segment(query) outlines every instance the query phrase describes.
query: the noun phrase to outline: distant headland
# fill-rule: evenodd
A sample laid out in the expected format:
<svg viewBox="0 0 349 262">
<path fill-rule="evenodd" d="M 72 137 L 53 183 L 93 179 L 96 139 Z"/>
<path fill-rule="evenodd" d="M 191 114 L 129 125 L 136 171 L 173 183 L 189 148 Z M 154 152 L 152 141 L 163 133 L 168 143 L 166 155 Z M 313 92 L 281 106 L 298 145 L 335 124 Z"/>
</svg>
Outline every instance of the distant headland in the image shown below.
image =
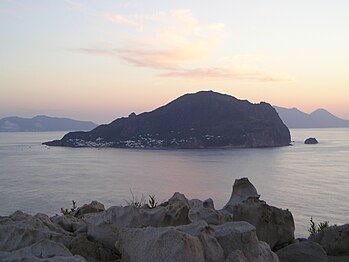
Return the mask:
<svg viewBox="0 0 349 262">
<path fill-rule="evenodd" d="M 106 125 L 101 125 L 89 132 L 71 132 L 67 134 L 60 140 L 56 140 L 43 143 L 50 146 L 87 147 L 143 148 L 148 149 L 177 148 L 223 148 L 236 147 L 245 148 L 285 146 L 290 144 L 290 131 L 282 121 L 273 107 L 269 104 L 264 102 L 253 104 L 246 100 L 240 100 L 232 96 L 211 91 L 202 91 L 192 94 L 186 94 L 165 105 L 154 110 L 137 115 L 133 113 L 127 117 L 119 118 Z"/>
<path fill-rule="evenodd" d="M 65 118 L 51 117 L 43 115 L 39 115 L 32 118 L 12 117 L 7 117 L 0 119 L 0 132 L 35 132 L 58 131 L 67 131 L 86 130 L 90 130 L 96 127 L 98 125 L 90 121 L 82 121 Z"/>
</svg>

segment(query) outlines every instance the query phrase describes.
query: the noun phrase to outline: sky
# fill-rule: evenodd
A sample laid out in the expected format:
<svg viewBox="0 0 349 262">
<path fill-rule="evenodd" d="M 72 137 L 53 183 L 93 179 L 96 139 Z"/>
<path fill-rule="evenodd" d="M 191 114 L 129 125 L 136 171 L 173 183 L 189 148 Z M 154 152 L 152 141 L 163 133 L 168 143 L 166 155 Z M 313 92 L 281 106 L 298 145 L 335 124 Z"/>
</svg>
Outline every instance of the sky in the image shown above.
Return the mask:
<svg viewBox="0 0 349 262">
<path fill-rule="evenodd" d="M 254 103 L 265 101 L 271 104 L 286 107 L 296 107 L 308 113 L 322 107 L 342 118 L 349 119 L 349 1 L 345 0 L 218 0 L 214 1 L 200 0 L 117 0 L 111 1 L 45 0 L 0 0 L 0 118 L 13 115 L 30 117 L 41 114 L 107 123 L 119 117 L 152 110 L 184 94 L 205 90 L 211 90 L 232 95 L 240 99 L 247 99 Z"/>
</svg>

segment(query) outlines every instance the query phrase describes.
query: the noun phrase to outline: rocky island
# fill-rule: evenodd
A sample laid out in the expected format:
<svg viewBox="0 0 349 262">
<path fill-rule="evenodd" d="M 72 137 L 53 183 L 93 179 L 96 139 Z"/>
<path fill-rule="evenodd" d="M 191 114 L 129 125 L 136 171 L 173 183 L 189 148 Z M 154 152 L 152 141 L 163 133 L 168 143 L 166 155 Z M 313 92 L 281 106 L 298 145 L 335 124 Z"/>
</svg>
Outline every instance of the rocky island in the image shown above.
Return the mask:
<svg viewBox="0 0 349 262">
<path fill-rule="evenodd" d="M 109 124 L 99 126 L 88 132 L 71 132 L 67 134 L 60 140 L 51 141 L 43 143 L 50 146 L 85 147 L 102 147 L 159 149 L 164 148 L 197 148 L 262 147 L 268 147 L 285 146 L 290 144 L 290 132 L 271 105 L 264 102 L 253 104 L 246 100 L 240 100 L 235 97 L 210 91 L 202 91 L 197 93 L 184 95 L 165 105 L 152 111 L 137 115 L 133 113 L 126 117 L 117 119 Z"/>
<path fill-rule="evenodd" d="M 163 261 L 174 262 L 279 262 L 296 262 L 349 261 L 349 224 L 341 226 L 330 226 L 306 239 L 295 239 L 294 234 L 295 227 L 293 217 L 290 211 L 271 206 L 261 199 L 256 189 L 246 177 L 235 181 L 230 199 L 222 210 L 216 210 L 212 199 L 201 200 L 195 199 L 189 200 L 184 195 L 177 192 L 167 201 L 158 205 L 152 203 L 152 205 L 131 203 L 126 206 L 113 206 L 105 210 L 104 205 L 95 201 L 71 211 L 65 210 L 63 215 L 48 216 L 40 213 L 34 216 L 18 211 L 9 216 L 0 217 L 0 261 L 74 261 L 79 262 L 114 261 L 137 262 L 146 261 L 159 262 Z"/>
<path fill-rule="evenodd" d="M 318 140 L 316 138 L 310 137 L 311 138 L 307 138 L 304 142 L 304 144 L 318 144 Z"/>
</svg>

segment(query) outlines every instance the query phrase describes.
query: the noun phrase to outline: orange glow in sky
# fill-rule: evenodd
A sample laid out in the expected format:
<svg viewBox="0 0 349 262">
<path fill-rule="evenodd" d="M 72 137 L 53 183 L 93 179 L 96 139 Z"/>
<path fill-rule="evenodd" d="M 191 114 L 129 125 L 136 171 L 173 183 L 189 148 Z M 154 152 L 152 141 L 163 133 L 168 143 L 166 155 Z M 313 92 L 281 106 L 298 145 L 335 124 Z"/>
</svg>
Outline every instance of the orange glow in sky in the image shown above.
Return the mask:
<svg viewBox="0 0 349 262">
<path fill-rule="evenodd" d="M 349 119 L 349 36 L 347 32 L 349 1 L 302 1 L 298 0 L 276 1 L 234 1 L 222 0 L 218 5 L 211 1 L 169 1 L 155 0 L 150 2 L 130 1 L 103 1 L 103 4 L 92 1 L 31 1 L 0 1 L 0 118 L 11 115 L 30 117 L 39 114 L 70 117 L 104 123 L 133 112 L 138 113 L 154 109 L 184 94 L 204 90 L 212 90 L 256 102 L 265 101 L 282 107 L 296 107 L 308 113 L 318 108 L 325 108 L 339 117 Z"/>
</svg>

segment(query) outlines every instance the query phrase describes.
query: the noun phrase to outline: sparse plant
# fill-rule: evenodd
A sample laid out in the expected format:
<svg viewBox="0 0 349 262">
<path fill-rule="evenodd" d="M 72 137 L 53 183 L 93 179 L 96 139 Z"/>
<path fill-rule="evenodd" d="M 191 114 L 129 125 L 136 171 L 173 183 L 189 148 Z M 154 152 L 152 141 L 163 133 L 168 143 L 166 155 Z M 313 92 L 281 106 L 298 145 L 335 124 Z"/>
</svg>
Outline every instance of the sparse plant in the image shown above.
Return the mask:
<svg viewBox="0 0 349 262">
<path fill-rule="evenodd" d="M 320 232 L 326 228 L 330 226 L 329 223 L 329 221 L 319 222 L 317 225 L 314 221 L 312 217 L 311 216 L 310 223 L 310 227 L 308 228 L 308 232 L 309 232 L 311 237 L 313 235 Z"/>
<path fill-rule="evenodd" d="M 148 208 L 151 209 L 155 208 L 157 205 L 157 203 L 155 199 L 155 195 L 149 195 L 149 199 L 147 205 Z"/>
<path fill-rule="evenodd" d="M 61 213 L 64 215 L 70 215 L 74 212 L 75 212 L 77 208 L 76 203 L 76 201 L 72 200 L 72 207 L 69 211 L 66 207 L 66 209 L 61 208 Z"/>
<path fill-rule="evenodd" d="M 132 206 L 136 208 L 140 208 L 144 205 L 146 201 L 144 196 L 143 193 L 140 199 L 138 199 L 138 197 L 134 195 L 131 189 L 130 188 L 130 192 L 132 197 L 127 200 L 123 200 L 128 204 L 126 205 Z"/>
</svg>

